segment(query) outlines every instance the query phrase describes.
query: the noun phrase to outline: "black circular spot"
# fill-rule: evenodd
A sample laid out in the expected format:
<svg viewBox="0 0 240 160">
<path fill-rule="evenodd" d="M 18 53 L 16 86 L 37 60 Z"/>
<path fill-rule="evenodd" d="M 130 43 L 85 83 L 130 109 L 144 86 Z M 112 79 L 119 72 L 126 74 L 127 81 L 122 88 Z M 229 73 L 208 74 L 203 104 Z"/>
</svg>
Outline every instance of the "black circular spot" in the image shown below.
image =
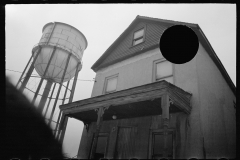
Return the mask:
<svg viewBox="0 0 240 160">
<path fill-rule="evenodd" d="M 164 58 L 173 63 L 178 64 L 182 64 L 188 62 L 194 58 L 197 52 L 199 47 L 199 43 L 198 38 L 194 31 L 190 28 L 184 25 L 174 25 L 165 30 L 160 39 L 159 47 Z"/>
</svg>

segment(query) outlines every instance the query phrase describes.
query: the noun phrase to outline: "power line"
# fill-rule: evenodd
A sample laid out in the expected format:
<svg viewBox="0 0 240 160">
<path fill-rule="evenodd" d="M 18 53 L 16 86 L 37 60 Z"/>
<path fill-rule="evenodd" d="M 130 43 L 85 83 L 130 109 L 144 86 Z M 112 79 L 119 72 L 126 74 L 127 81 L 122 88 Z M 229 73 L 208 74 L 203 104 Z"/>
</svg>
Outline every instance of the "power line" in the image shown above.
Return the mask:
<svg viewBox="0 0 240 160">
<path fill-rule="evenodd" d="M 22 72 L 13 70 L 7 69 L 6 70 L 19 73 L 24 73 Z M 76 79 L 79 81 L 96 81 L 94 80 L 88 80 Z M 32 74 L 37 76 L 34 77 L 37 77 L 42 78 L 38 75 L 36 74 Z"/>
</svg>

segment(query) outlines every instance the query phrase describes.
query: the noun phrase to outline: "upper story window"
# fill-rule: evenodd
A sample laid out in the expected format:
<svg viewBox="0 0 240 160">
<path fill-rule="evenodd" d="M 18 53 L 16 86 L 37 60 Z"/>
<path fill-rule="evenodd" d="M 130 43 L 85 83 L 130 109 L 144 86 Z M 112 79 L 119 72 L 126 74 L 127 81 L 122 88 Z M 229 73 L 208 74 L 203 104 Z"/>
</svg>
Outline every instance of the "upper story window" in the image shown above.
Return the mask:
<svg viewBox="0 0 240 160">
<path fill-rule="evenodd" d="M 104 91 L 104 93 L 110 93 L 116 91 L 118 78 L 118 75 L 114 75 L 109 77 L 108 76 L 105 80 Z"/>
<path fill-rule="evenodd" d="M 164 59 L 165 60 L 162 60 L 154 61 L 153 70 L 154 71 L 153 74 L 153 82 L 158 81 L 165 80 L 173 84 L 173 70 L 172 63 Z"/>
<path fill-rule="evenodd" d="M 145 31 L 143 27 L 142 29 L 138 30 L 135 32 L 134 32 L 133 36 L 133 40 L 132 45 L 134 46 L 143 42 L 144 40 Z"/>
</svg>

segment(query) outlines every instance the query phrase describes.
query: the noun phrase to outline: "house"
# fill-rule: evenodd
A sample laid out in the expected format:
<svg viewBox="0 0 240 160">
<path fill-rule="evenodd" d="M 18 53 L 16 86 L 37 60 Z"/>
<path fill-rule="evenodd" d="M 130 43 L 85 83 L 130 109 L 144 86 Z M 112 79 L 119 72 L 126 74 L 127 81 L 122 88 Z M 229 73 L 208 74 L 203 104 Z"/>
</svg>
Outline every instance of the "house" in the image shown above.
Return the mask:
<svg viewBox="0 0 240 160">
<path fill-rule="evenodd" d="M 92 70 L 96 72 L 95 82 L 93 88 L 91 98 L 73 102 L 68 104 L 61 105 L 60 108 L 63 113 L 60 128 L 64 136 L 68 116 L 77 119 L 84 123 L 84 127 L 78 153 L 78 158 L 135 158 L 142 159 L 163 158 L 234 158 L 236 155 L 236 118 L 234 105 L 236 101 L 235 93 L 236 88 L 217 56 L 200 27 L 196 24 L 186 23 L 139 16 L 138 15 L 129 26 L 93 65 Z M 174 64 L 166 60 L 162 55 L 159 48 L 159 42 L 162 34 L 168 27 L 179 24 L 186 25 L 194 30 L 198 37 L 199 41 L 199 48 L 195 57 L 189 62 L 182 64 Z"/>
</svg>

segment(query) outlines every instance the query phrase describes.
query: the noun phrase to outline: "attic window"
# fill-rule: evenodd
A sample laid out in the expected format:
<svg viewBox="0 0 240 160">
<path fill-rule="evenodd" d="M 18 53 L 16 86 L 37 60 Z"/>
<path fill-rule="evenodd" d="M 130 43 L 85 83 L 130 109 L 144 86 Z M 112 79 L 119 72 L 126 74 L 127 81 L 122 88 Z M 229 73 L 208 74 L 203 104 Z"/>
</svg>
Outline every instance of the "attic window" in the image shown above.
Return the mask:
<svg viewBox="0 0 240 160">
<path fill-rule="evenodd" d="M 143 28 L 139 30 L 135 32 L 134 31 L 133 40 L 133 44 L 132 42 L 133 46 L 134 46 L 143 42 L 144 40 L 144 28 Z"/>
</svg>

